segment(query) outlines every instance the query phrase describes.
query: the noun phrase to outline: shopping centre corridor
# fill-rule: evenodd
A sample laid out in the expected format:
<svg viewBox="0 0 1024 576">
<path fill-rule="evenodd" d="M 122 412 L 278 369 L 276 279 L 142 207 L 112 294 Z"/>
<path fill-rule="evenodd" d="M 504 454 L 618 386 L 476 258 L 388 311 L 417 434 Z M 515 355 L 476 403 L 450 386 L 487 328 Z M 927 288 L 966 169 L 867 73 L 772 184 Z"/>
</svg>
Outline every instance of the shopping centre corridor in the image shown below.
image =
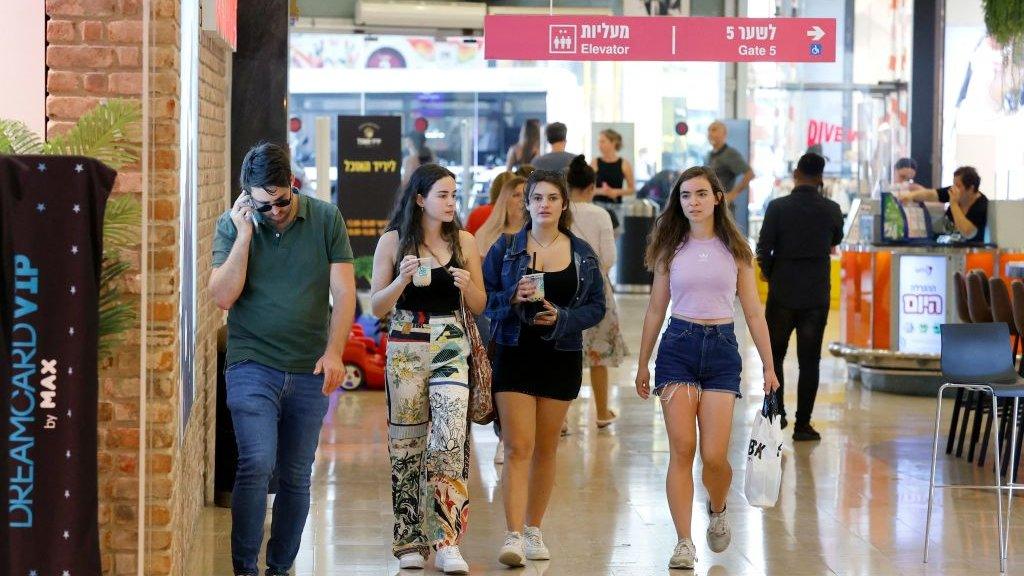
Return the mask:
<svg viewBox="0 0 1024 576">
<path fill-rule="evenodd" d="M 782 492 L 778 506 L 765 512 L 748 506 L 743 495 L 743 469 L 751 421 L 762 400 L 759 360 L 745 329 L 737 329 L 745 364 L 743 397 L 735 412 L 731 454 L 734 476 L 729 502 L 733 539 L 728 551 L 714 555 L 706 547 L 706 494 L 700 486 L 699 458 L 693 472 L 698 485 L 693 528 L 698 560 L 695 574 L 811 576 L 837 575 L 998 574 L 995 501 L 991 492 L 939 490 L 933 522 L 930 564 L 921 563 L 935 399 L 870 392 L 846 381 L 845 364 L 825 353 L 814 424 L 823 436 L 822 442 L 792 444 L 788 428 Z M 612 371 L 612 403 L 622 417 L 613 425 L 598 431 L 588 385 L 569 413 L 569 435 L 561 440 L 557 483 L 543 529 L 553 559 L 514 570 L 501 566 L 496 558 L 505 530 L 494 453 L 497 440 L 490 427 L 473 426 L 470 528 L 462 549 L 473 575 L 636 576 L 685 572 L 666 569 L 676 539 L 664 494 L 664 474 L 670 453 L 658 402 L 639 400 L 632 389 L 633 364 Z M 359 391 L 342 395 L 323 432 L 313 476 L 313 503 L 295 570 L 295 575 L 399 575 L 398 563 L 390 554 L 392 524 L 384 392 Z M 229 509 L 206 509 L 188 575 L 231 575 Z M 618 296 L 624 334 L 635 361 L 646 296 Z M 991 483 L 991 472 L 944 455 L 940 449 L 940 481 Z M 1012 533 L 1007 573 L 1024 574 L 1024 547 Z M 793 344 L 785 366 L 790 410 L 795 407 L 796 361 Z M 1024 505 L 1014 506 L 1011 527 L 1018 535 L 1024 532 Z M 838 334 L 838 315 L 833 312 L 825 338 L 826 347 Z M 426 569 L 401 574 L 436 574 L 432 560 Z"/>
</svg>

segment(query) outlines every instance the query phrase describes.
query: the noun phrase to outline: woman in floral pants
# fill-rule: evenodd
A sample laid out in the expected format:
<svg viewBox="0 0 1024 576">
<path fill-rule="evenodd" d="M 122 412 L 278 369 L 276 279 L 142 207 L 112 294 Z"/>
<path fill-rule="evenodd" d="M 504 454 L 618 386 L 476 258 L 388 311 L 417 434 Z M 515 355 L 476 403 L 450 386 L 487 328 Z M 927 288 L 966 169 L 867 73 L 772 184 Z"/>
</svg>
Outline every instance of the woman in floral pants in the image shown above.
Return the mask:
<svg viewBox="0 0 1024 576">
<path fill-rule="evenodd" d="M 371 291 L 373 314 L 379 317 L 392 311 L 387 354 L 387 385 L 390 457 L 392 464 L 392 494 L 395 519 L 393 551 L 402 568 L 422 568 L 431 548 L 436 549 L 435 566 L 447 574 L 467 574 L 468 566 L 458 550 L 467 526 L 469 454 L 468 425 L 468 365 L 469 345 L 461 317 L 457 313 L 463 298 L 469 311 L 480 313 L 485 305 L 480 256 L 473 235 L 460 230 L 455 215 L 456 188 L 453 173 L 435 164 L 424 164 L 413 173 L 394 216 L 376 248 Z"/>
</svg>

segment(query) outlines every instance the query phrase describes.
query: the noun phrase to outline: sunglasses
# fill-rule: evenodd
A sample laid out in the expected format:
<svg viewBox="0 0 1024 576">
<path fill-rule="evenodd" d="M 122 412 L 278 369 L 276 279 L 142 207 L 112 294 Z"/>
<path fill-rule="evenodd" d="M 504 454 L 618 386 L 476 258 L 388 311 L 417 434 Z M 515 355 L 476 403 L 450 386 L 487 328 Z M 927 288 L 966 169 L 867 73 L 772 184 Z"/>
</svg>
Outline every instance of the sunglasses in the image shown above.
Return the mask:
<svg viewBox="0 0 1024 576">
<path fill-rule="evenodd" d="M 269 211 L 274 207 L 288 207 L 292 202 L 294 195 L 298 190 L 292 187 L 289 197 L 279 199 L 273 202 L 263 203 L 256 200 L 251 196 L 251 192 L 249 192 L 250 198 L 251 201 L 255 210 L 260 213 L 265 213 Z M 269 194 L 272 195 L 276 194 L 276 188 L 270 188 L 268 187 L 263 189 Z"/>
</svg>

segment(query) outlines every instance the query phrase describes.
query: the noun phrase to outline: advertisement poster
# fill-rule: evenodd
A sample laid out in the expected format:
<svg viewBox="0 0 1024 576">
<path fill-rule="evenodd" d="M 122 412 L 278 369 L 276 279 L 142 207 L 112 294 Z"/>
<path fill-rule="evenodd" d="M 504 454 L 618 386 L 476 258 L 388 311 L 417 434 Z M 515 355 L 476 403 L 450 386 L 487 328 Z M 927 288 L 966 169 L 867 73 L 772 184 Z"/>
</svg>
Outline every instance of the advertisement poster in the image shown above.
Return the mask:
<svg viewBox="0 0 1024 576">
<path fill-rule="evenodd" d="M 941 346 L 941 324 L 946 323 L 947 281 L 947 260 L 946 256 L 904 255 L 899 259 L 899 311 L 898 316 L 899 352 L 939 354 Z"/>
<path fill-rule="evenodd" d="M 340 210 L 345 219 L 355 257 L 372 256 L 378 239 L 386 226 L 401 183 L 401 157 L 402 151 L 401 120 L 400 116 L 338 116 L 338 202 Z"/>
<path fill-rule="evenodd" d="M 116 173 L 97 161 L 80 157 L 21 156 L 0 158 L 0 179 L 14 184 L 0 187 L 4 239 L 2 253 L 5 281 L 4 331 L 5 353 L 3 408 L 3 479 L 7 520 L 0 530 L 0 546 L 7 548 L 0 575 L 97 575 L 101 573 L 98 525 L 97 424 L 99 299 L 103 214 Z M 4 175 L 19 173 L 15 180 Z"/>
</svg>

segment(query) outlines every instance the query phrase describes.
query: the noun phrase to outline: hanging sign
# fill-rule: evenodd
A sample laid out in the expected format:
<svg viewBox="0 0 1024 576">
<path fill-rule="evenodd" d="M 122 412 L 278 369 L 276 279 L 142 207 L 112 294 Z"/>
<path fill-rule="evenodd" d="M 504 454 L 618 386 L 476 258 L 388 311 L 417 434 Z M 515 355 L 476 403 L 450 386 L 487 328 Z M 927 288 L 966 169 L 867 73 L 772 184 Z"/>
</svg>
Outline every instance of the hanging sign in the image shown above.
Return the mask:
<svg viewBox="0 0 1024 576">
<path fill-rule="evenodd" d="M 643 17 L 495 15 L 485 17 L 485 58 L 499 60 L 651 61 L 778 62 L 834 62 L 836 58 L 836 19 L 830 18 Z"/>
</svg>

